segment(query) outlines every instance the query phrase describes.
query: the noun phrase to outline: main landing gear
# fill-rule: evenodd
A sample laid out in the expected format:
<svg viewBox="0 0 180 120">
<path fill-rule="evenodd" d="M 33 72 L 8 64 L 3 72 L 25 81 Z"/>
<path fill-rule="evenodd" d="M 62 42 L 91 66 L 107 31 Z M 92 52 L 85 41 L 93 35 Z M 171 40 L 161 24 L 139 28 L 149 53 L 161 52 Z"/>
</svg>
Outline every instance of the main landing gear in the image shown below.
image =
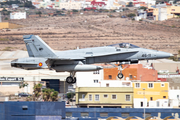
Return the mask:
<svg viewBox="0 0 180 120">
<path fill-rule="evenodd" d="M 76 83 L 76 77 L 73 76 L 75 76 L 75 72 L 70 72 L 70 76 L 66 78 L 66 82 L 69 84 L 72 84 Z"/>
</svg>

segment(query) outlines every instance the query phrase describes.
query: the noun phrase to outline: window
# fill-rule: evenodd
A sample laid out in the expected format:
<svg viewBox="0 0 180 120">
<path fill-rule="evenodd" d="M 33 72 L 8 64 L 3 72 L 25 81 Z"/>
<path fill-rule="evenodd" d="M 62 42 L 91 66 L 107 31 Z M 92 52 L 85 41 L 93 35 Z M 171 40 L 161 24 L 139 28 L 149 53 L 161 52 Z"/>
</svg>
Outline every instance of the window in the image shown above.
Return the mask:
<svg viewBox="0 0 180 120">
<path fill-rule="evenodd" d="M 112 79 L 112 75 L 109 75 L 108 78 L 111 79 Z"/>
<path fill-rule="evenodd" d="M 89 113 L 85 112 L 82 112 L 81 115 L 81 117 L 89 117 Z"/>
<path fill-rule="evenodd" d="M 70 112 L 66 112 L 66 117 L 72 117 L 72 113 Z"/>
<path fill-rule="evenodd" d="M 98 83 L 98 80 L 94 80 L 94 83 Z"/>
<path fill-rule="evenodd" d="M 131 108 L 131 106 L 125 106 L 125 108 Z"/>
<path fill-rule="evenodd" d="M 165 86 L 164 83 L 161 83 L 161 87 L 164 87 Z"/>
<path fill-rule="evenodd" d="M 116 95 L 112 95 L 112 99 L 117 99 L 117 96 Z"/>
<path fill-rule="evenodd" d="M 135 87 L 138 88 L 140 88 L 140 83 L 135 83 Z"/>
<path fill-rule="evenodd" d="M 99 74 L 99 71 L 93 71 L 93 74 Z"/>
<path fill-rule="evenodd" d="M 86 98 L 85 97 L 85 94 L 82 94 L 82 99 Z"/>
<path fill-rule="evenodd" d="M 166 98 L 166 96 L 163 96 L 163 98 Z"/>
<path fill-rule="evenodd" d="M 100 113 L 100 117 L 108 117 L 108 113 Z"/>
<path fill-rule="evenodd" d="M 104 98 L 108 98 L 108 95 L 106 94 L 105 93 Z"/>
<path fill-rule="evenodd" d="M 141 107 L 143 107 L 143 102 L 141 102 Z"/>
<path fill-rule="evenodd" d="M 95 101 L 99 101 L 99 95 L 95 95 Z"/>
<path fill-rule="evenodd" d="M 130 77 L 128 78 L 133 79 L 133 76 L 131 75 L 128 76 Z"/>
<path fill-rule="evenodd" d="M 109 87 L 109 83 L 108 84 L 107 82 L 106 87 Z"/>
<path fill-rule="evenodd" d="M 121 113 L 121 117 L 127 117 L 125 118 L 129 117 L 129 113 Z"/>
<path fill-rule="evenodd" d="M 157 107 L 159 107 L 159 101 L 157 101 Z"/>
<path fill-rule="evenodd" d="M 150 97 L 151 102 L 153 99 L 153 97 Z"/>
<path fill-rule="evenodd" d="M 126 101 L 130 101 L 130 95 L 126 95 Z"/>
<path fill-rule="evenodd" d="M 179 95 L 177 95 L 177 99 L 179 99 Z"/>
<path fill-rule="evenodd" d="M 89 97 L 89 101 L 92 101 L 92 95 L 90 93 Z"/>
<path fill-rule="evenodd" d="M 153 83 L 149 83 L 148 86 L 149 88 L 153 88 Z"/>
<path fill-rule="evenodd" d="M 22 106 L 22 110 L 28 110 L 28 106 Z"/>
</svg>

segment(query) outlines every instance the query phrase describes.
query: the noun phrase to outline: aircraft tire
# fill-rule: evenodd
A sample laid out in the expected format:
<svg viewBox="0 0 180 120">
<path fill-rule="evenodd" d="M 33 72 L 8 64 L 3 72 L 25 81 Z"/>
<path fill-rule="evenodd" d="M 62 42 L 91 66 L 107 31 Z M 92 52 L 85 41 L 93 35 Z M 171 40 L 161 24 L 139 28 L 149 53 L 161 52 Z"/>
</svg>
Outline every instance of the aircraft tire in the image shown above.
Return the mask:
<svg viewBox="0 0 180 120">
<path fill-rule="evenodd" d="M 66 78 L 66 82 L 69 84 L 72 84 L 74 80 L 73 81 L 73 77 L 70 76 Z"/>
<path fill-rule="evenodd" d="M 120 79 L 122 79 L 124 77 L 122 73 L 120 73 L 116 76 Z"/>
</svg>

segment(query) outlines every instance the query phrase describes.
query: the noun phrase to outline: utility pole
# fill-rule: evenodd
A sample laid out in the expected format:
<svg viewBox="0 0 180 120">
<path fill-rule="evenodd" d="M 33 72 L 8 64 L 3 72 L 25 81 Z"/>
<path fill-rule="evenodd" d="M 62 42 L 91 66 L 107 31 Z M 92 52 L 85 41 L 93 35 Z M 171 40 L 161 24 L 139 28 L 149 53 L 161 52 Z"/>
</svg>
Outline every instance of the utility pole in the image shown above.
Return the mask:
<svg viewBox="0 0 180 120">
<path fill-rule="evenodd" d="M 145 120 L 145 88 L 143 88 L 144 94 L 144 120 Z"/>
<path fill-rule="evenodd" d="M 1 13 L 0 11 L 0 22 L 2 22 Z"/>
</svg>

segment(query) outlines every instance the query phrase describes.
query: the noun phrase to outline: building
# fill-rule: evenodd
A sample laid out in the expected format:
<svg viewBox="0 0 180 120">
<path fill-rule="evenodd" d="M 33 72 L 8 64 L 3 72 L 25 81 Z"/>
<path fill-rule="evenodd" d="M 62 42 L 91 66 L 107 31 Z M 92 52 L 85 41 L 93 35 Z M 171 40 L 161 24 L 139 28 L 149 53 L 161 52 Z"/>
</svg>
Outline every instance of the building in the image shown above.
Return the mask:
<svg viewBox="0 0 180 120">
<path fill-rule="evenodd" d="M 179 14 L 180 16 L 180 6 L 174 6 L 168 3 L 163 3 L 165 4 L 159 4 L 155 6 L 152 7 L 148 6 L 148 12 L 153 12 L 153 14 L 154 20 L 158 20 L 161 21 L 176 17 L 178 17 Z"/>
<path fill-rule="evenodd" d="M 169 94 L 170 106 L 173 108 L 180 108 L 180 89 L 179 88 L 177 89 L 172 88 L 169 90 Z"/>
<path fill-rule="evenodd" d="M 133 82 L 134 94 L 134 99 L 133 104 L 134 102 L 134 108 L 144 108 L 142 107 L 149 108 L 167 108 L 171 107 L 169 105 L 168 97 L 169 83 L 167 82 Z"/>
<path fill-rule="evenodd" d="M 133 64 L 129 65 L 125 65 L 123 66 L 124 70 L 122 72 L 124 76 L 122 79 L 123 80 L 133 80 L 148 81 L 157 81 L 157 72 L 153 67 L 145 66 L 141 65 L 143 64 Z M 118 68 L 104 68 L 104 80 L 114 80 L 118 79 L 117 76 L 118 72 L 119 72 Z"/>
<path fill-rule="evenodd" d="M 8 95 L 13 95 L 17 94 L 21 92 L 24 92 L 32 94 L 33 92 L 34 83 L 35 84 L 40 83 L 44 85 L 47 88 L 55 89 L 54 90 L 59 92 L 60 93 L 66 93 L 68 90 L 68 85 L 65 81 L 65 80 L 68 75 L 68 73 L 56 73 L 55 71 L 43 70 L 35 70 L 31 71 L 23 70 L 0 70 L 0 94 L 5 96 Z M 28 84 L 29 85 L 23 88 L 18 87 L 24 82 Z"/>
<path fill-rule="evenodd" d="M 26 19 L 26 12 L 13 12 L 11 13 L 10 14 L 10 19 Z"/>
<path fill-rule="evenodd" d="M 74 9 L 78 10 L 82 9 L 82 3 L 80 2 L 63 2 L 65 3 L 62 2 L 60 3 L 59 4 L 59 9 L 63 9 L 70 10 Z"/>
<path fill-rule="evenodd" d="M 94 108 L 92 107 L 101 108 L 132 108 L 133 106 L 133 88 L 131 87 L 79 87 L 77 88 L 76 89 L 76 105 L 83 108 Z"/>
</svg>

